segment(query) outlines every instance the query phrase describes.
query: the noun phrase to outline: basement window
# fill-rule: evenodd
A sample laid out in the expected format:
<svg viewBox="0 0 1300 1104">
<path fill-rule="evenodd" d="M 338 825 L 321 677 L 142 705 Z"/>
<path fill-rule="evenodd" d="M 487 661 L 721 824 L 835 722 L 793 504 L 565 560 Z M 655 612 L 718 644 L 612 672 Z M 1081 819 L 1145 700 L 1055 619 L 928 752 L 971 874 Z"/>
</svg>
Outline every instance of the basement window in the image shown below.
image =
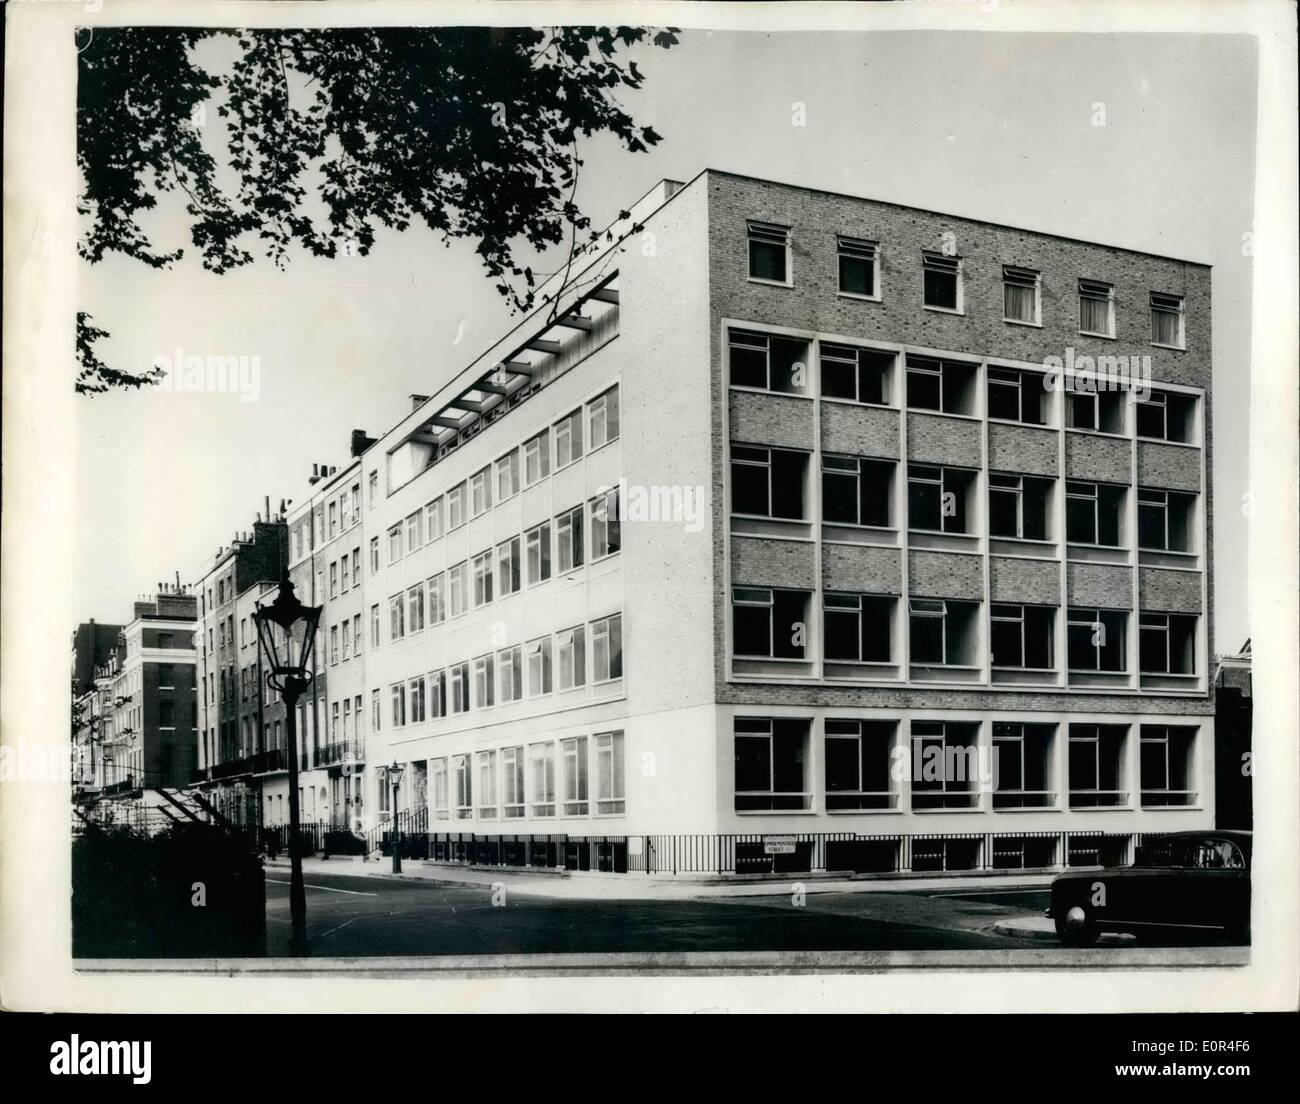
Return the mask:
<svg viewBox="0 0 1300 1104">
<path fill-rule="evenodd" d="M 747 224 L 748 248 L 748 275 L 751 280 L 788 285 L 790 281 L 789 274 L 790 228 L 782 225 L 750 220 Z"/>
<path fill-rule="evenodd" d="M 729 361 L 731 385 L 790 394 L 805 394 L 809 390 L 807 385 L 809 342 L 803 339 L 793 339 L 748 331 L 732 329 L 729 333 Z"/>
<path fill-rule="evenodd" d="M 1047 670 L 1054 667 L 1053 646 L 1055 608 L 1049 606 L 1006 604 L 993 604 L 991 608 L 991 642 L 993 666 L 1001 668 Z"/>
<path fill-rule="evenodd" d="M 923 303 L 925 307 L 958 313 L 962 312 L 962 275 L 961 258 L 930 251 L 923 251 Z"/>
<path fill-rule="evenodd" d="M 732 513 L 760 517 L 791 519 L 805 519 L 805 486 L 809 457 L 805 452 L 732 444 L 731 452 Z"/>
</svg>

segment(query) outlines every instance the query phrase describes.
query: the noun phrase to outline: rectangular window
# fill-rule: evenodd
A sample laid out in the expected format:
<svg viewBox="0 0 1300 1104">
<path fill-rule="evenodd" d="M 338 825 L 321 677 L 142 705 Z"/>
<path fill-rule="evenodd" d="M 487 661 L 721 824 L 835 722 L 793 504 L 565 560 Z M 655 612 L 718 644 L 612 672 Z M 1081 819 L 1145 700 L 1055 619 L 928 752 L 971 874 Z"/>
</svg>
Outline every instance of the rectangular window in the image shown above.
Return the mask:
<svg viewBox="0 0 1300 1104">
<path fill-rule="evenodd" d="M 329 564 L 329 594 L 330 598 L 336 598 L 339 592 L 338 583 L 338 564 L 336 560 Z M 242 642 L 242 636 L 243 622 L 241 618 L 241 644 Z"/>
<path fill-rule="evenodd" d="M 476 756 L 478 771 L 478 814 L 480 818 L 493 819 L 497 817 L 497 752 L 488 750 L 478 752 Z"/>
<path fill-rule="evenodd" d="M 825 744 L 824 767 L 827 811 L 888 809 L 894 806 L 891 778 L 891 752 L 894 744 L 896 724 L 892 721 L 873 721 L 827 718 L 825 722 Z"/>
<path fill-rule="evenodd" d="M 545 430 L 526 441 L 523 447 L 524 465 L 523 470 L 524 486 L 532 486 L 550 473 L 550 455 L 549 432 Z"/>
<path fill-rule="evenodd" d="M 824 454 L 822 458 L 822 502 L 823 522 L 886 528 L 892 526 L 892 506 L 895 462 Z"/>
<path fill-rule="evenodd" d="M 352 586 L 356 587 L 361 585 L 361 570 L 360 547 L 353 549 L 352 558 Z"/>
<path fill-rule="evenodd" d="M 811 798 L 806 782 L 807 747 L 809 722 L 805 720 L 736 717 L 734 723 L 734 798 L 736 811 L 780 811 L 809 809 Z"/>
<path fill-rule="evenodd" d="M 564 782 L 563 816 L 585 816 L 589 814 L 588 777 L 589 764 L 587 737 L 566 738 L 560 742 L 563 762 Z"/>
<path fill-rule="evenodd" d="M 964 363 L 919 356 L 907 356 L 906 361 L 906 401 L 909 409 L 968 415 L 973 413 L 974 405 L 976 366 Z"/>
<path fill-rule="evenodd" d="M 492 655 L 477 657 L 473 662 L 474 702 L 475 708 L 487 708 L 493 706 L 495 699 L 494 688 L 495 684 Z"/>
<path fill-rule="evenodd" d="M 449 616 L 455 617 L 465 613 L 468 608 L 468 564 L 463 561 L 449 569 L 448 574 L 449 604 Z"/>
<path fill-rule="evenodd" d="M 593 738 L 595 756 L 596 788 L 596 815 L 613 815 L 626 813 L 624 749 L 624 734 L 620 732 L 597 733 Z"/>
<path fill-rule="evenodd" d="M 388 533 L 389 545 L 389 563 L 392 564 L 400 560 L 403 554 L 403 530 L 400 524 L 391 528 Z"/>
<path fill-rule="evenodd" d="M 878 298 L 878 243 L 870 241 L 837 235 L 838 274 L 840 294 L 873 299 Z"/>
<path fill-rule="evenodd" d="M 592 556 L 594 561 L 610 556 L 620 551 L 621 545 L 621 523 L 619 511 L 619 491 L 615 488 L 598 496 L 589 503 L 591 526 Z"/>
<path fill-rule="evenodd" d="M 805 519 L 805 484 L 809 458 L 806 452 L 731 444 L 732 514 L 772 518 Z"/>
<path fill-rule="evenodd" d="M 1181 296 L 1150 292 L 1151 318 L 1151 340 L 1153 344 L 1182 349 L 1184 345 L 1184 300 Z"/>
<path fill-rule="evenodd" d="M 1119 390 L 1103 391 L 1070 391 L 1066 397 L 1067 424 L 1069 428 L 1123 435 L 1125 431 L 1125 398 L 1127 393 Z"/>
<path fill-rule="evenodd" d="M 969 517 L 968 502 L 970 491 L 974 483 L 975 473 L 964 469 L 908 464 L 908 523 L 911 530 L 932 531 L 952 533 L 968 533 Z"/>
<path fill-rule="evenodd" d="M 1195 673 L 1194 657 L 1197 617 L 1189 615 L 1144 612 L 1139 615 L 1140 672 L 1145 673 L 1190 675 Z"/>
<path fill-rule="evenodd" d="M 1184 443 L 1192 442 L 1195 407 L 1195 398 L 1184 394 L 1152 390 L 1146 399 L 1136 401 L 1136 430 L 1139 437 Z"/>
<path fill-rule="evenodd" d="M 425 626 L 425 606 L 424 583 L 418 583 L 407 590 L 407 629 L 408 633 L 420 632 Z"/>
<path fill-rule="evenodd" d="M 341 623 L 341 658 L 344 662 L 349 659 L 351 655 L 351 628 L 350 621 L 346 619 Z"/>
<path fill-rule="evenodd" d="M 991 642 L 993 667 L 1027 669 L 1050 669 L 1054 667 L 1053 654 L 1054 608 L 1047 606 L 1000 604 L 991 605 Z"/>
<path fill-rule="evenodd" d="M 423 546 L 423 511 L 417 511 L 406 518 L 406 546 L 408 552 L 412 552 Z"/>
<path fill-rule="evenodd" d="M 583 453 L 582 414 L 580 408 L 554 424 L 555 450 L 555 468 L 560 469 L 580 459 Z"/>
<path fill-rule="evenodd" d="M 889 662 L 892 658 L 892 626 L 896 598 L 870 595 L 826 593 L 823 598 L 824 634 L 824 657 L 831 662 Z"/>
<path fill-rule="evenodd" d="M 1051 480 L 1025 476 L 990 473 L 988 477 L 989 485 L 989 531 L 991 536 L 1016 539 L 1035 540 L 1048 540 L 1048 519 L 1050 512 Z"/>
<path fill-rule="evenodd" d="M 435 759 L 430 763 L 432 816 L 436 820 L 448 820 L 450 816 L 448 770 L 446 758 Z"/>
<path fill-rule="evenodd" d="M 453 531 L 466 523 L 466 484 L 462 482 L 448 491 L 446 496 L 447 508 L 447 531 Z"/>
<path fill-rule="evenodd" d="M 379 491 L 378 471 L 372 471 L 369 475 L 368 479 L 369 505 L 372 510 L 378 502 Z"/>
<path fill-rule="evenodd" d="M 503 704 L 520 700 L 523 696 L 523 651 L 521 646 L 516 646 L 498 651 L 496 656 L 497 670 L 497 686 L 499 690 L 500 700 Z"/>
<path fill-rule="evenodd" d="M 409 722 L 413 724 L 422 723 L 426 720 L 426 682 L 424 676 L 419 676 L 408 681 L 408 714 Z"/>
<path fill-rule="evenodd" d="M 599 396 L 588 405 L 588 436 L 591 452 L 619 436 L 619 394 L 618 387 L 614 386 Z"/>
<path fill-rule="evenodd" d="M 822 396 L 875 405 L 889 404 L 890 380 L 896 358 L 893 352 L 839 345 L 823 342 L 819 345 Z"/>
<path fill-rule="evenodd" d="M 749 220 L 747 224 L 748 256 L 748 275 L 750 279 L 789 285 L 789 260 L 790 228 L 782 225 Z"/>
<path fill-rule="evenodd" d="M 1126 636 L 1128 615 L 1126 611 L 1076 607 L 1069 607 L 1067 617 L 1068 664 L 1071 671 L 1122 672 L 1126 670 Z"/>
<path fill-rule="evenodd" d="M 579 626 L 556 633 L 556 646 L 558 662 L 558 689 L 565 690 L 584 685 L 586 681 L 585 627 Z"/>
<path fill-rule="evenodd" d="M 527 581 L 529 586 L 548 580 L 551 574 L 551 527 L 548 521 L 530 530 L 525 535 L 526 560 L 528 576 Z"/>
<path fill-rule="evenodd" d="M 923 251 L 923 304 L 927 307 L 961 313 L 962 309 L 962 271 L 961 258 L 931 251 Z"/>
<path fill-rule="evenodd" d="M 406 709 L 405 686 L 401 683 L 390 686 L 391 710 L 391 719 L 393 728 L 403 727 L 406 722 Z"/>
<path fill-rule="evenodd" d="M 593 681 L 597 683 L 621 678 L 623 674 L 621 627 L 621 615 L 614 615 L 592 622 Z"/>
<path fill-rule="evenodd" d="M 959 808 L 973 808 L 977 806 L 980 782 L 980 765 L 978 755 L 978 725 L 971 723 L 939 722 L 916 720 L 911 723 L 912 761 L 922 763 L 922 771 L 912 771 L 911 790 L 913 810 Z"/>
<path fill-rule="evenodd" d="M 479 517 L 492 507 L 492 487 L 489 468 L 485 467 L 471 477 L 470 482 L 471 517 Z"/>
<path fill-rule="evenodd" d="M 993 722 L 993 747 L 996 757 L 996 787 L 993 797 L 993 808 L 1042 808 L 1054 805 L 1055 794 L 1051 792 L 1052 762 L 1052 746 L 1055 736 L 1055 726 L 1050 724 L 1026 724 L 1015 722 Z"/>
<path fill-rule="evenodd" d="M 912 598 L 909 603 L 910 657 L 913 664 L 952 666 L 972 666 L 975 662 L 975 648 L 978 629 L 976 618 L 979 603 L 962 601 Z"/>
<path fill-rule="evenodd" d="M 554 743 L 533 743 L 529 748 L 529 772 L 531 779 L 531 815 L 535 817 L 550 817 L 555 815 L 556 788 Z"/>
<path fill-rule="evenodd" d="M 729 380 L 731 385 L 785 393 L 807 394 L 808 388 L 809 342 L 805 339 L 796 339 L 735 329 L 729 329 Z"/>
<path fill-rule="evenodd" d="M 1163 807 L 1193 805 L 1197 796 L 1193 786 L 1193 755 L 1197 728 L 1189 726 L 1141 725 L 1140 774 L 1141 800 L 1143 807 Z"/>
<path fill-rule="evenodd" d="M 431 626 L 440 624 L 446 619 L 447 613 L 446 584 L 446 573 L 439 573 L 429 579 L 427 583 L 428 603 L 428 622 Z"/>
<path fill-rule="evenodd" d="M 1108 337 L 1114 337 L 1113 285 L 1093 280 L 1079 279 L 1080 333 Z"/>
<path fill-rule="evenodd" d="M 493 599 L 493 557 L 491 551 L 486 551 L 474 557 L 473 562 L 474 594 L 474 604 L 476 608 L 490 603 Z"/>
<path fill-rule="evenodd" d="M 1140 487 L 1137 492 L 1138 510 L 1138 548 L 1167 551 L 1191 551 L 1195 496 L 1168 491 Z"/>
<path fill-rule="evenodd" d="M 1045 377 L 1038 374 L 990 366 L 987 373 L 988 413 L 989 418 L 1035 425 L 1045 424 L 1045 402 L 1047 395 Z"/>
<path fill-rule="evenodd" d="M 1123 750 L 1127 727 L 1120 725 L 1071 724 L 1069 731 L 1068 761 L 1069 801 L 1071 808 L 1115 807 L 1127 804 L 1128 796 L 1123 789 Z"/>
<path fill-rule="evenodd" d="M 516 536 L 498 545 L 496 549 L 496 586 L 497 596 L 503 598 L 517 592 L 521 586 L 521 567 L 520 538 Z"/>
<path fill-rule="evenodd" d="M 399 640 L 405 635 L 405 616 L 403 595 L 399 594 L 390 597 L 389 601 L 390 613 L 390 640 Z"/>
<path fill-rule="evenodd" d="M 371 731 L 377 732 L 381 731 L 381 715 L 382 711 L 381 698 L 381 693 L 379 689 L 372 689 L 371 694 Z"/>
<path fill-rule="evenodd" d="M 513 450 L 506 455 L 496 460 L 495 465 L 496 487 L 496 499 L 498 503 L 503 502 L 517 494 L 519 490 L 519 455 L 517 450 Z"/>
<path fill-rule="evenodd" d="M 582 566 L 584 560 L 583 513 L 581 506 L 558 516 L 556 524 L 558 549 L 557 562 L 558 571 L 563 574 Z"/>
<path fill-rule="evenodd" d="M 336 536 L 338 529 L 338 523 L 337 504 L 334 500 L 328 503 L 328 530 L 331 540 Z"/>
<path fill-rule="evenodd" d="M 378 604 L 374 604 L 370 607 L 371 617 L 371 647 L 375 648 L 379 647 L 380 641 L 380 610 Z"/>
<path fill-rule="evenodd" d="M 469 686 L 469 663 L 460 663 L 450 668 L 450 684 L 451 714 L 460 714 L 468 711 L 470 707 Z"/>
<path fill-rule="evenodd" d="M 1003 269 L 1004 299 L 1004 321 L 1032 324 L 1039 324 L 1040 275 L 1037 271 L 1004 264 Z"/>
<path fill-rule="evenodd" d="M 473 787 L 471 758 L 469 754 L 452 756 L 451 762 L 455 789 L 455 802 L 454 813 L 455 819 L 470 819 L 473 815 Z"/>
<path fill-rule="evenodd" d="M 525 814 L 525 791 L 524 784 L 525 774 L 523 748 L 516 746 L 503 749 L 501 753 L 501 777 L 503 808 L 503 817 L 508 818 L 522 818 Z"/>
<path fill-rule="evenodd" d="M 370 560 L 370 571 L 372 575 L 377 573 L 379 569 L 379 537 L 372 537 L 369 542 Z"/>
<path fill-rule="evenodd" d="M 1121 521 L 1124 505 L 1125 488 L 1120 485 L 1066 481 L 1066 537 L 1069 542 L 1118 548 L 1121 542 Z"/>
<path fill-rule="evenodd" d="M 550 693 L 552 689 L 552 642 L 549 636 L 533 639 L 527 643 L 528 691 L 530 698 Z"/>
<path fill-rule="evenodd" d="M 430 673 L 428 677 L 428 712 L 430 719 L 438 719 L 447 715 L 447 679 L 445 669 Z"/>
<path fill-rule="evenodd" d="M 441 495 L 425 506 L 425 527 L 427 540 L 431 543 L 441 538 L 444 534 L 443 499 Z"/>
<path fill-rule="evenodd" d="M 736 587 L 733 591 L 733 651 L 737 657 L 805 659 L 809 593 L 802 591 Z"/>
</svg>

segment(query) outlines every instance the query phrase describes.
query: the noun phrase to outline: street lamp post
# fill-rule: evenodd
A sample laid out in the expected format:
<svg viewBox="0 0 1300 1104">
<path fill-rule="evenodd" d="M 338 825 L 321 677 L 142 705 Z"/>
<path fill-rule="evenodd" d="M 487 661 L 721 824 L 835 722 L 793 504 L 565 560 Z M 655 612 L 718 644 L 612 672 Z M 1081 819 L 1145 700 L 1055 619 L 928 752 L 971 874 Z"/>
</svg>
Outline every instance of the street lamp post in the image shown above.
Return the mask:
<svg viewBox="0 0 1300 1104">
<path fill-rule="evenodd" d="M 395 760 L 388 770 L 388 781 L 392 788 L 392 821 L 393 829 L 391 835 L 392 861 L 392 872 L 399 875 L 402 871 L 400 849 L 400 831 L 398 805 L 399 787 L 404 767 Z"/>
<path fill-rule="evenodd" d="M 267 605 L 258 605 L 252 615 L 257 628 L 267 668 L 266 682 L 281 695 L 285 706 L 286 741 L 289 775 L 289 829 L 291 941 L 290 955 L 305 956 L 308 952 L 305 922 L 305 897 L 299 840 L 298 760 L 296 742 L 296 704 L 314 678 L 309 668 L 318 625 L 323 607 L 306 607 L 294 596 L 294 583 L 283 577 L 276 598 Z"/>
</svg>

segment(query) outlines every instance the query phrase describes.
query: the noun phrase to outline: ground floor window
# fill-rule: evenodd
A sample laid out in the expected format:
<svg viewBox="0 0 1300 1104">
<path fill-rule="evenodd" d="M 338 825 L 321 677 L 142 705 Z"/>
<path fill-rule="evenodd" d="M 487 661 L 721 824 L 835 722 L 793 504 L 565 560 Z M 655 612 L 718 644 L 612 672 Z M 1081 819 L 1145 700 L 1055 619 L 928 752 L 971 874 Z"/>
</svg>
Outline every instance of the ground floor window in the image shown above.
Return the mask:
<svg viewBox="0 0 1300 1104">
<path fill-rule="evenodd" d="M 1048 724 L 1028 724 L 1016 722 L 993 722 L 993 743 L 996 786 L 993 797 L 994 809 L 1050 807 L 1056 803 L 1051 781 L 1055 726 Z"/>
<path fill-rule="evenodd" d="M 810 807 L 811 795 L 808 791 L 806 770 L 809 721 L 800 719 L 737 717 L 734 730 L 735 805 L 736 811 L 779 811 L 802 810 Z"/>
<path fill-rule="evenodd" d="M 891 755 L 894 744 L 896 725 L 894 721 L 880 721 L 827 718 L 825 722 L 825 771 L 826 807 L 827 811 L 882 809 L 893 808 L 896 800 L 891 783 Z"/>
<path fill-rule="evenodd" d="M 985 775 L 985 765 L 980 759 L 978 743 L 979 724 L 971 722 L 949 722 L 916 720 L 911 723 L 911 793 L 913 810 L 924 810 L 978 807 L 979 787 Z"/>
<path fill-rule="evenodd" d="M 1197 728 L 1188 726 L 1166 726 L 1142 725 L 1141 730 L 1140 764 L 1141 772 L 1141 801 L 1143 807 L 1159 807 L 1193 805 L 1197 797 L 1193 782 L 1193 763 L 1195 740 Z"/>
<path fill-rule="evenodd" d="M 1121 806 L 1127 803 L 1128 795 L 1124 788 L 1124 747 L 1128 727 L 1121 725 L 1074 724 L 1069 727 L 1069 771 L 1070 807 L 1075 808 Z"/>
</svg>

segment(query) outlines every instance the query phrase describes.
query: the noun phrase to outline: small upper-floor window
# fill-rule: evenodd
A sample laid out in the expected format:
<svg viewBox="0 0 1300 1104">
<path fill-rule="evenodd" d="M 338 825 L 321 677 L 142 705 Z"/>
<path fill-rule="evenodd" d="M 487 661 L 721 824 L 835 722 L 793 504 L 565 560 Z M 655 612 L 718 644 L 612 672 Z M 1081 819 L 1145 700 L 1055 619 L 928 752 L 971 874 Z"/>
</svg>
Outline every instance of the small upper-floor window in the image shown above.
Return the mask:
<svg viewBox="0 0 1300 1104">
<path fill-rule="evenodd" d="M 370 472 L 368 479 L 369 501 L 369 506 L 372 510 L 377 503 L 379 492 L 378 470 Z"/>
<path fill-rule="evenodd" d="M 524 487 L 531 486 L 550 474 L 550 454 L 549 431 L 545 430 L 526 441 L 523 447 L 524 463 Z"/>
<path fill-rule="evenodd" d="M 485 467 L 473 475 L 470 480 L 471 508 L 471 517 L 478 517 L 492 507 L 492 488 L 489 468 Z"/>
<path fill-rule="evenodd" d="M 498 503 L 505 501 L 516 494 L 519 489 L 519 458 L 517 450 L 513 450 L 506 455 L 500 458 L 495 463 L 496 487 L 496 495 Z"/>
<path fill-rule="evenodd" d="M 466 523 L 466 485 L 463 481 L 448 491 L 446 496 L 447 508 L 447 531 L 453 531 Z"/>
<path fill-rule="evenodd" d="M 879 298 L 878 285 L 878 268 L 879 248 L 876 242 L 840 236 L 837 239 L 839 292 L 845 295 L 873 299 Z"/>
<path fill-rule="evenodd" d="M 731 385 L 788 393 L 807 393 L 808 341 L 733 329 L 729 333 L 729 361 Z"/>
<path fill-rule="evenodd" d="M 1036 325 L 1040 323 L 1040 275 L 1037 271 L 1004 264 L 1003 269 L 1004 297 L 1004 320 L 1014 322 Z"/>
<path fill-rule="evenodd" d="M 925 250 L 923 254 L 923 304 L 927 307 L 961 313 L 963 307 L 963 296 L 961 258 Z"/>
<path fill-rule="evenodd" d="M 555 468 L 560 469 L 581 458 L 583 454 L 583 439 L 581 410 L 576 410 L 554 425 L 555 447 Z"/>
<path fill-rule="evenodd" d="M 790 249 L 790 227 L 751 220 L 747 223 L 748 233 L 748 273 L 750 279 L 783 284 L 790 283 L 789 253 Z"/>
<path fill-rule="evenodd" d="M 1113 286 L 1107 283 L 1081 278 L 1079 284 L 1080 317 L 1079 328 L 1081 333 L 1099 336 L 1114 337 L 1114 303 Z"/>
<path fill-rule="evenodd" d="M 389 564 L 394 563 L 402 557 L 403 553 L 403 526 L 399 524 L 390 529 L 388 533 L 389 541 Z"/>
<path fill-rule="evenodd" d="M 1184 348 L 1184 300 L 1182 296 L 1152 292 L 1150 296 L 1151 312 L 1151 339 L 1153 344 L 1181 349 Z"/>
</svg>

